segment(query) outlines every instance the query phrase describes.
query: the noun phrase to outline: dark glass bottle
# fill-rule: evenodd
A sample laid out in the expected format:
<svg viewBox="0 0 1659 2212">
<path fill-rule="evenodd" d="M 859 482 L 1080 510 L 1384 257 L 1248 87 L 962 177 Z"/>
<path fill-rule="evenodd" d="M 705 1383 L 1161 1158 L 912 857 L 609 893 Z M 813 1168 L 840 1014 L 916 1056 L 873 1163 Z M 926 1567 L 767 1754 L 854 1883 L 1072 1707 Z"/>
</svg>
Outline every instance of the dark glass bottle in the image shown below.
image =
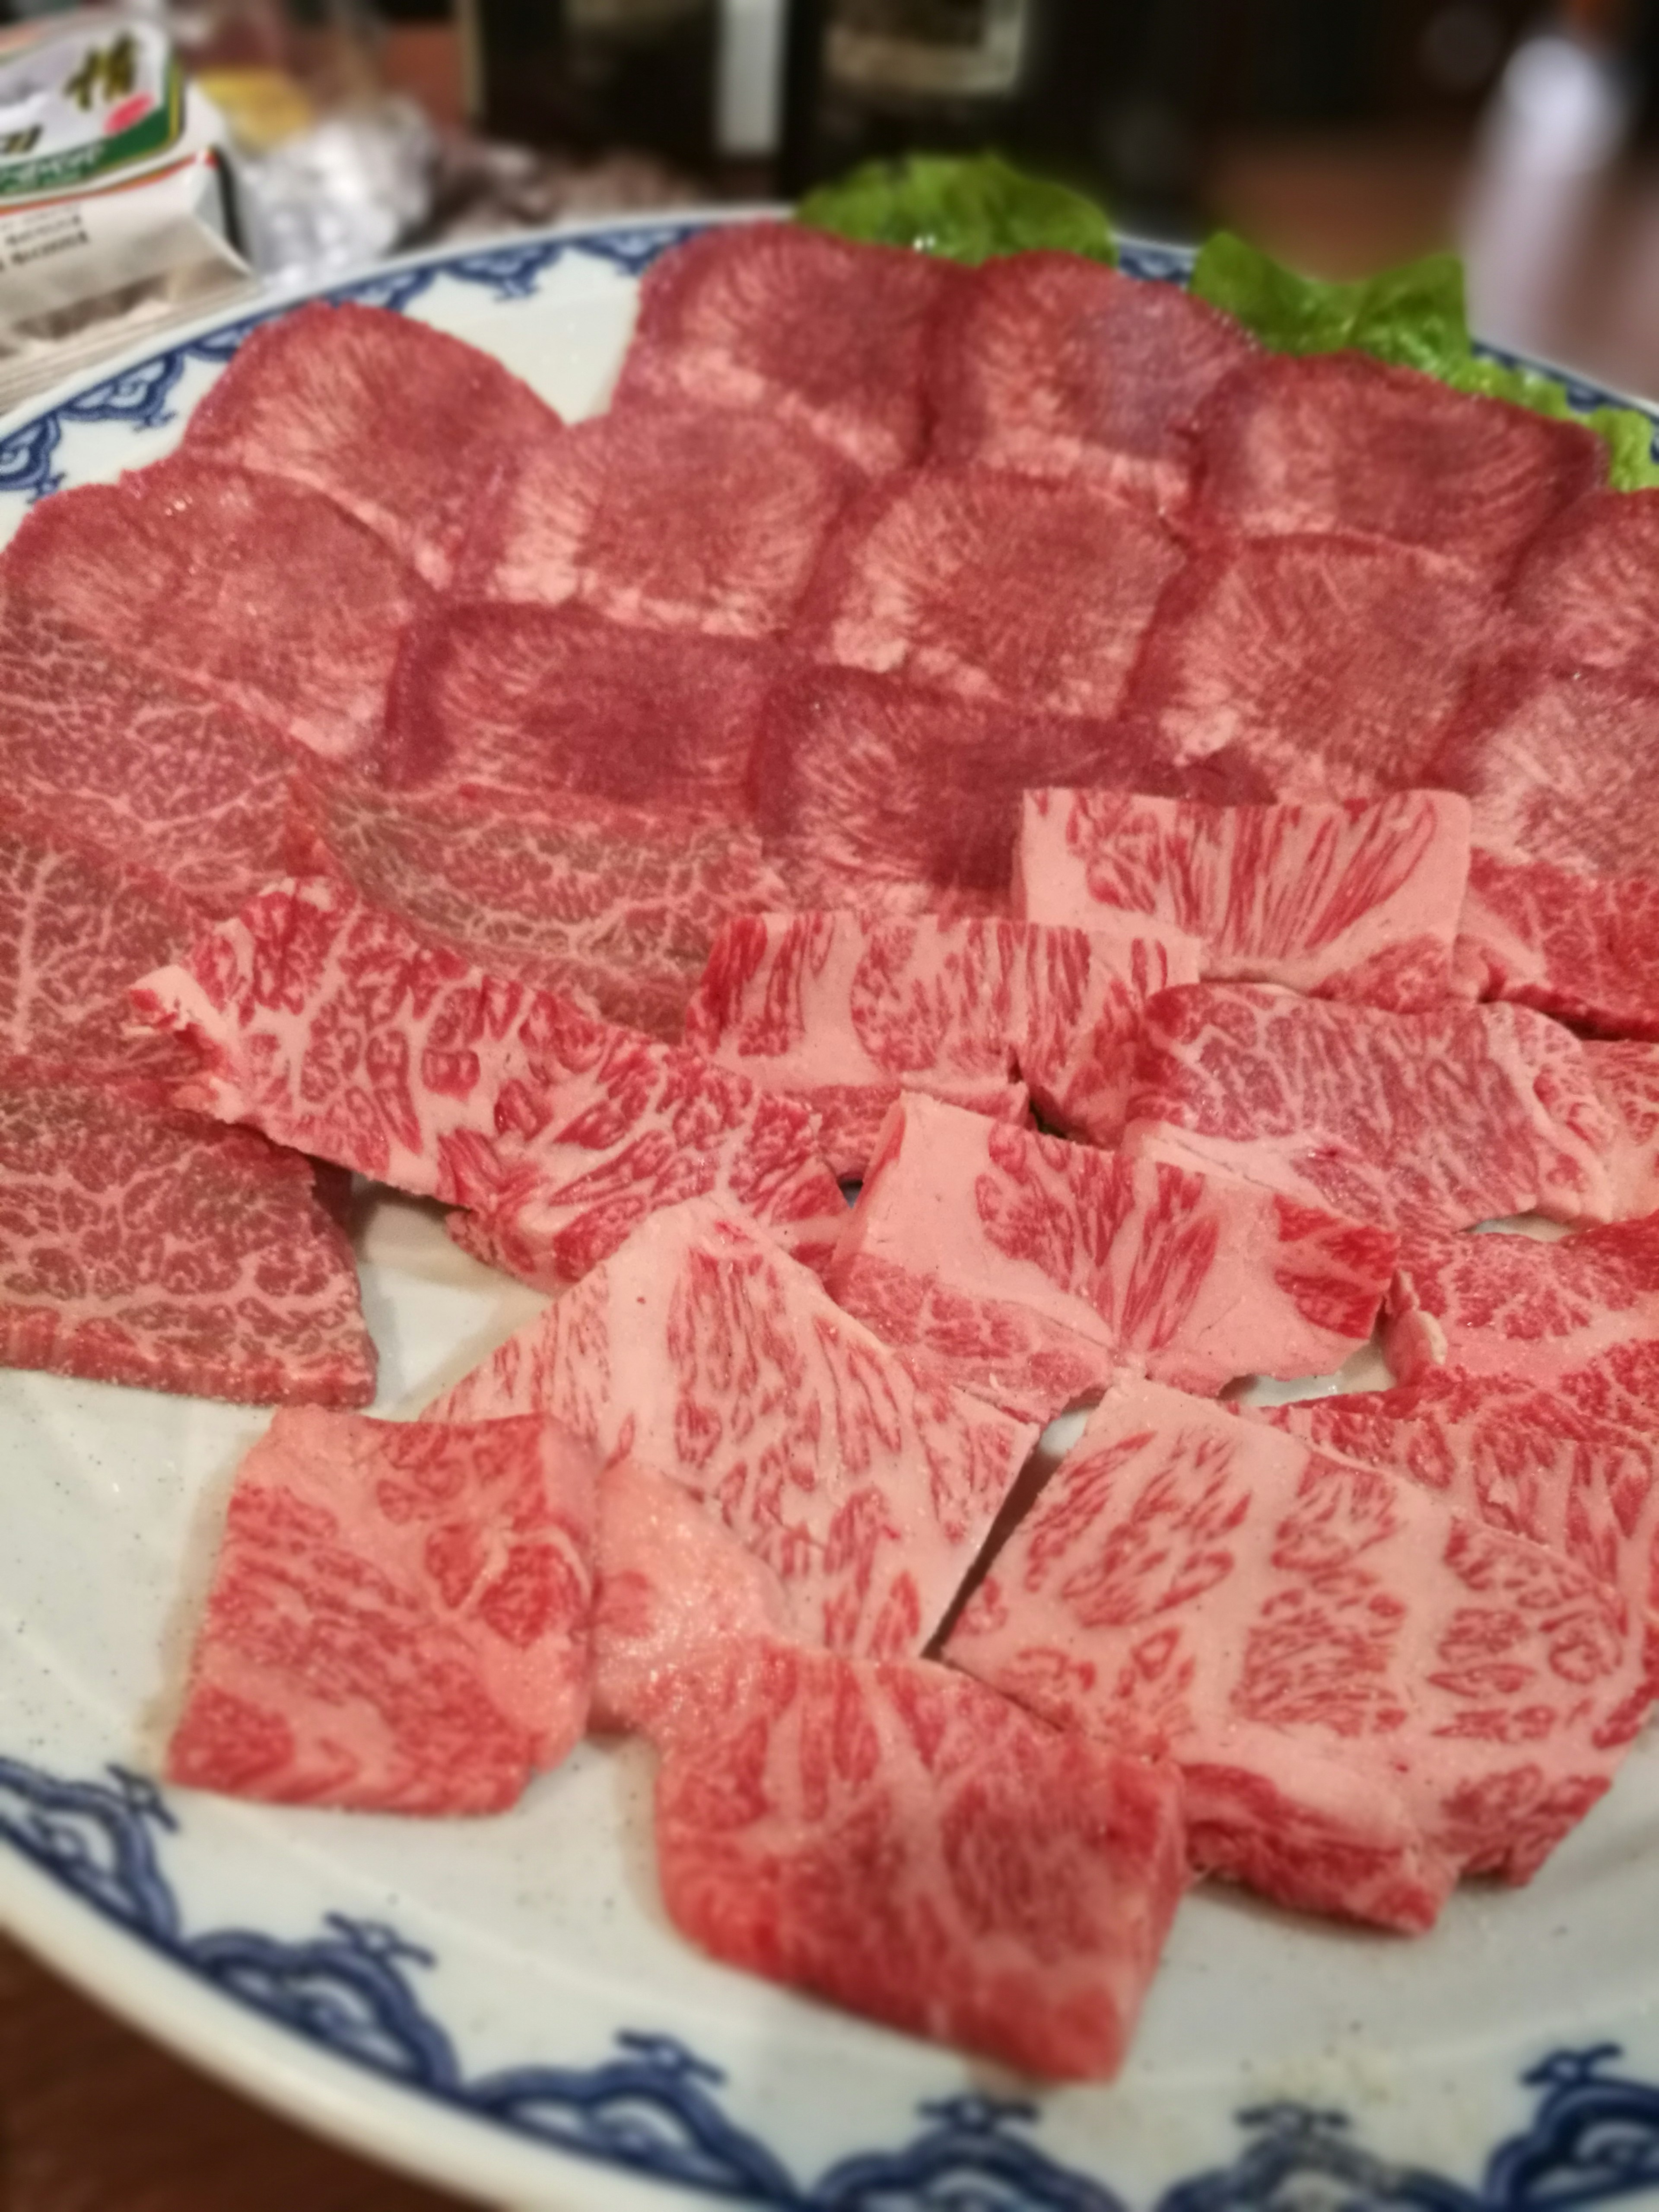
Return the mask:
<svg viewBox="0 0 1659 2212">
<path fill-rule="evenodd" d="M 714 158 L 715 77 L 720 28 L 718 0 L 475 0 L 484 124 L 493 135 L 529 144 L 560 146 L 584 155 L 619 148 L 653 153 L 693 172 L 708 172 Z"/>
</svg>

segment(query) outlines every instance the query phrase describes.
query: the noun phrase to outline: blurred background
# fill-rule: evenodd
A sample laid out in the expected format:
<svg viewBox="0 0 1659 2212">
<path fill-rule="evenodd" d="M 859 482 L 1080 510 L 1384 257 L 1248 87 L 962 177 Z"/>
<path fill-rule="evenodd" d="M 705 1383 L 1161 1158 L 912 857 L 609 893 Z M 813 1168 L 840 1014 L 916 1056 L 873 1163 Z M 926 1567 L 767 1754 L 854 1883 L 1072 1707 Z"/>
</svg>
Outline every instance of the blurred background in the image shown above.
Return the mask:
<svg viewBox="0 0 1659 2212">
<path fill-rule="evenodd" d="M 1104 196 L 1124 230 L 1193 240 L 1224 223 L 1312 274 L 1349 276 L 1448 244 L 1467 255 L 1474 324 L 1481 335 L 1647 393 L 1659 392 L 1659 0 L 1587 0 L 1542 9 L 1531 0 L 142 0 L 226 118 L 251 255 L 268 277 L 332 273 L 401 246 L 598 212 L 788 193 L 876 154 L 992 147 Z M 0 22 L 48 15 L 40 0 L 0 0 Z"/>
</svg>

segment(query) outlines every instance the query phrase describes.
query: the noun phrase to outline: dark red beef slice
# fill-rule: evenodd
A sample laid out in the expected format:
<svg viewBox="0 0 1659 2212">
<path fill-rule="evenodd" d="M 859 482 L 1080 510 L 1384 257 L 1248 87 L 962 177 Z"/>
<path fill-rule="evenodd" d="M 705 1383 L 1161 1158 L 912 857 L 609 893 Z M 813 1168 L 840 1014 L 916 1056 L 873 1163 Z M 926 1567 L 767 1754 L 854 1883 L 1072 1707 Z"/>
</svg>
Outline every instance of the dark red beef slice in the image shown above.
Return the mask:
<svg viewBox="0 0 1659 2212">
<path fill-rule="evenodd" d="M 614 621 L 727 636 L 769 636 L 787 626 L 835 518 L 861 476 L 828 446 L 778 418 L 728 409 L 642 404 L 590 421 L 503 465 L 481 501 L 458 575 L 458 590 L 471 597 L 562 605 L 575 601 Z"/>
<path fill-rule="evenodd" d="M 1247 759 L 1279 798 L 1350 799 L 1443 781 L 1429 770 L 1496 617 L 1493 599 L 1478 583 L 1413 549 L 1334 535 L 1222 541 L 1197 554 L 1164 591 L 1129 687 L 1122 715 L 1156 757 L 1187 764 L 1227 747 Z"/>
<path fill-rule="evenodd" d="M 540 811 L 510 795 L 390 793 L 348 776 L 297 778 L 289 861 L 298 873 L 333 873 L 426 941 L 454 950 L 483 969 L 572 996 L 611 1020 L 675 1042 L 717 932 L 729 916 L 782 904 L 786 892 L 750 825 L 712 823 L 652 808 L 614 806 L 592 799 Z"/>
<path fill-rule="evenodd" d="M 1654 667 L 1653 640 L 1659 632 L 1659 490 L 1622 492 L 1597 491 L 1569 507 L 1532 545 L 1514 581 L 1510 600 L 1533 649 L 1561 669 L 1623 670 L 1651 684 Z"/>
<path fill-rule="evenodd" d="M 795 636 L 821 659 L 1024 708 L 1107 718 L 1115 712 L 1161 588 L 1183 562 L 1181 544 L 1152 512 L 1089 485 L 1049 485 L 998 470 L 928 468 L 894 477 L 872 488 L 844 517 L 831 539 L 803 608 Z"/>
<path fill-rule="evenodd" d="M 795 672 L 779 683 L 769 698 L 752 779 L 757 812 L 768 851 L 805 881 L 816 873 L 819 904 L 880 903 L 884 887 L 918 884 L 994 904 L 1006 899 L 1023 792 L 1053 781 L 1083 786 L 1104 784 L 1227 801 L 1268 797 L 1261 777 L 1224 747 L 1189 769 L 1173 769 L 1119 726 L 1073 717 L 1024 714 L 855 671 L 824 667 Z"/>
<path fill-rule="evenodd" d="M 466 604 L 440 607 L 411 626 L 398 659 L 389 698 L 387 741 L 397 782 L 496 791 L 554 805 L 575 794 L 627 805 L 672 807 L 726 821 L 748 812 L 747 779 L 767 688 L 780 663 L 774 647 L 752 642 L 623 627 L 576 610 Z"/>
<path fill-rule="evenodd" d="M 1659 1039 L 1659 979 L 1655 978 L 1654 948 L 1659 942 L 1659 877 L 1595 878 L 1540 861 L 1506 861 L 1478 848 L 1472 855 L 1469 884 L 1460 921 L 1455 958 L 1482 995 L 1528 1004 L 1584 1030 L 1613 1038 Z"/>
<path fill-rule="evenodd" d="M 1650 678 L 1644 689 L 1619 673 L 1552 672 L 1533 659 L 1499 659 L 1482 671 L 1442 739 L 1427 780 L 1466 794 L 1473 801 L 1474 843 L 1503 860 L 1547 863 L 1589 874 L 1640 876 L 1651 870 L 1659 848 L 1659 792 L 1651 765 L 1659 753 L 1659 687 Z"/>
<path fill-rule="evenodd" d="M 1499 401 L 1462 394 L 1425 374 L 1346 351 L 1314 356 L 1262 356 L 1229 376 L 1212 393 L 1194 425 L 1195 522 L 1226 532 L 1275 535 L 1335 528 L 1418 546 L 1493 581 L 1501 580 L 1539 532 L 1605 477 L 1607 447 L 1590 429 Z"/>
<path fill-rule="evenodd" d="M 127 988 L 150 969 L 182 957 L 204 916 L 158 876 L 116 860 L 46 818 L 16 812 L 0 804 L 0 1036 L 7 1051 L 57 1068 L 72 1079 L 140 1075 L 161 1082 L 185 1080 L 192 1072 L 192 1055 L 174 1040 L 141 1029 L 134 1023 Z"/>
<path fill-rule="evenodd" d="M 167 1749 L 167 1774 L 177 1784 L 264 1801 L 417 1814 L 482 1814 L 514 1803 L 534 1767 L 556 1765 L 584 1733 L 589 1701 L 597 1457 L 584 1443 L 535 1417 L 470 1425 L 379 1421 L 313 1411 L 282 1413 L 239 1468 L 204 1616 L 198 1630 L 184 1709 Z"/>
<path fill-rule="evenodd" d="M 240 1402 L 362 1406 L 374 1395 L 375 1355 L 362 1322 L 355 1263 L 343 1231 L 319 1200 L 311 1164 L 245 1128 L 227 1128 L 165 1106 L 159 1086 L 70 1083 L 27 1060 L 0 1060 L 0 1364 Z"/>
<path fill-rule="evenodd" d="M 722 226 L 705 232 L 658 260 L 641 282 L 639 318 L 615 398 L 618 410 L 642 401 L 677 401 L 769 413 L 818 436 L 869 473 L 902 466 L 921 458 L 927 438 L 926 362 L 932 325 L 941 303 L 963 279 L 955 264 L 915 252 L 846 240 L 787 222 Z"/>
<path fill-rule="evenodd" d="M 911 2033 L 935 2037 L 1036 2074 L 1079 2079 L 1108 2077 L 1119 2069 L 1185 1882 L 1180 1785 L 1170 1766 L 1130 1759 L 1031 1719 L 1001 1698 L 927 1662 L 866 1662 L 757 1640 L 733 1646 L 668 1737 L 658 1784 L 656 1831 L 664 1904 L 681 1931 L 722 1960 Z"/>
<path fill-rule="evenodd" d="M 283 871 L 283 835 L 292 756 L 236 714 L 135 668 L 121 644 L 101 645 L 6 593 L 0 600 L 0 788 L 36 812 L 59 818 L 71 833 L 124 859 L 140 861 L 216 915 L 234 911 L 262 884 Z"/>
<path fill-rule="evenodd" d="M 1089 260 L 1061 252 L 1027 252 L 986 262 L 958 288 L 942 315 L 933 356 L 934 458 L 951 464 L 973 462 L 1071 480 L 1082 474 L 1135 488 L 1171 508 L 1182 504 L 1191 467 L 1183 427 L 1217 382 L 1256 349 L 1238 323 L 1172 285 L 1137 281 Z"/>
<path fill-rule="evenodd" d="M 526 465 L 561 434 L 558 416 L 490 356 L 416 319 L 374 307 L 314 302 L 267 322 L 247 339 L 191 417 L 183 445 L 191 458 L 276 475 L 330 497 L 373 530 L 434 586 L 447 582 L 476 498 L 497 462 Z"/>
<path fill-rule="evenodd" d="M 176 455 L 109 484 L 91 484 L 54 495 L 33 509 L 4 555 L 4 588 L 46 616 L 154 671 L 170 685 L 203 694 L 254 721 L 266 735 L 331 759 L 376 762 L 383 729 L 386 685 L 403 629 L 429 595 L 415 570 L 368 529 L 320 494 L 270 477 Z"/>
</svg>

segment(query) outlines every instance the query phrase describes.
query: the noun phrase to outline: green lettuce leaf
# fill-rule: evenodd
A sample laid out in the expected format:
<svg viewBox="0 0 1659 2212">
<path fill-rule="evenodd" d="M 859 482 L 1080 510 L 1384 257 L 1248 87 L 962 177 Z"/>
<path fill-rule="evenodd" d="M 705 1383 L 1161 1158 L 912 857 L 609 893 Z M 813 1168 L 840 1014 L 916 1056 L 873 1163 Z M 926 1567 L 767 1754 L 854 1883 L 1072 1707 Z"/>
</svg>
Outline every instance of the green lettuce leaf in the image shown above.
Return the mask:
<svg viewBox="0 0 1659 2212">
<path fill-rule="evenodd" d="M 1110 264 L 1117 258 L 1110 226 L 1103 210 L 1066 186 L 1025 175 L 994 154 L 965 159 L 915 154 L 901 161 L 871 162 L 807 195 L 797 210 L 797 220 L 853 239 L 915 248 L 975 265 L 990 258 L 1036 247 L 1069 251 Z"/>
<path fill-rule="evenodd" d="M 1449 253 L 1428 256 L 1358 283 L 1328 282 L 1299 276 L 1229 232 L 1214 233 L 1199 252 L 1191 284 L 1193 294 L 1231 313 L 1273 349 L 1303 355 L 1352 347 L 1394 363 L 1438 374 L 1469 356 L 1462 264 Z"/>
</svg>

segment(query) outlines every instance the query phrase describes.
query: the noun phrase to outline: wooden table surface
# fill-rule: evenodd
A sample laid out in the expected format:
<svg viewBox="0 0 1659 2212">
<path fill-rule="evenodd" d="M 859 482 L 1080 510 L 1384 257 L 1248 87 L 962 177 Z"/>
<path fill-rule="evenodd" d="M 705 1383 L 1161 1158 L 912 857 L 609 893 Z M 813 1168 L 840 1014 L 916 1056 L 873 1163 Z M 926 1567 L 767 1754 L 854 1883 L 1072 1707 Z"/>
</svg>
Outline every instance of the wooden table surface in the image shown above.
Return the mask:
<svg viewBox="0 0 1659 2212">
<path fill-rule="evenodd" d="M 403 2180 L 326 2145 L 212 2082 L 137 2036 L 0 1937 L 0 2212 L 451 2212 L 462 2200 Z"/>
</svg>

